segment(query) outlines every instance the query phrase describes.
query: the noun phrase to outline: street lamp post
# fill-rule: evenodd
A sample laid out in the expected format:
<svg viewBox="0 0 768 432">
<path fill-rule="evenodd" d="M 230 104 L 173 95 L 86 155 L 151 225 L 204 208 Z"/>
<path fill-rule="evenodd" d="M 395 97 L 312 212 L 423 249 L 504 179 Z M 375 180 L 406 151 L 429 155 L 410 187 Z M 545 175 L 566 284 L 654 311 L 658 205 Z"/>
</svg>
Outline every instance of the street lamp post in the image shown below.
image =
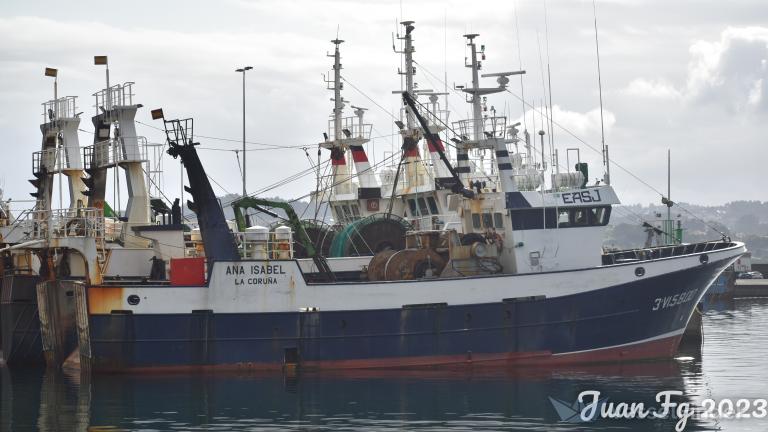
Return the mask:
<svg viewBox="0 0 768 432">
<path fill-rule="evenodd" d="M 243 150 L 242 183 L 242 196 L 245 197 L 246 195 L 246 135 L 245 112 L 245 102 L 246 98 L 245 91 L 245 72 L 249 70 L 254 69 L 250 66 L 246 66 L 241 68 L 236 69 L 236 72 L 242 73 L 242 111 L 243 117 L 242 122 Z"/>
</svg>

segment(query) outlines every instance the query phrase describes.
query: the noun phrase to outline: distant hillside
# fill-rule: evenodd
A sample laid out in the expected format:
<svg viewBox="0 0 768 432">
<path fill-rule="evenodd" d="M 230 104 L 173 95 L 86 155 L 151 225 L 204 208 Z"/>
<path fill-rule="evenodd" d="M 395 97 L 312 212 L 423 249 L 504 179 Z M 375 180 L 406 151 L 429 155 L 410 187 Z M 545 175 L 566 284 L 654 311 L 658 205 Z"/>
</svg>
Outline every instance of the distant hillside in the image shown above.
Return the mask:
<svg viewBox="0 0 768 432">
<path fill-rule="evenodd" d="M 685 203 L 672 207 L 672 218 L 682 221 L 685 242 L 693 242 L 716 239 L 720 237 L 710 226 L 724 233 L 735 240 L 744 241 L 751 252 L 755 261 L 768 263 L 768 202 L 756 201 L 735 201 L 719 206 L 703 206 Z M 653 222 L 666 217 L 667 207 L 660 205 L 646 205 L 630 205 L 614 206 L 607 236 L 604 243 L 607 246 L 622 248 L 640 247 L 645 243 L 646 233 L 641 226 L 643 221 Z"/>
</svg>

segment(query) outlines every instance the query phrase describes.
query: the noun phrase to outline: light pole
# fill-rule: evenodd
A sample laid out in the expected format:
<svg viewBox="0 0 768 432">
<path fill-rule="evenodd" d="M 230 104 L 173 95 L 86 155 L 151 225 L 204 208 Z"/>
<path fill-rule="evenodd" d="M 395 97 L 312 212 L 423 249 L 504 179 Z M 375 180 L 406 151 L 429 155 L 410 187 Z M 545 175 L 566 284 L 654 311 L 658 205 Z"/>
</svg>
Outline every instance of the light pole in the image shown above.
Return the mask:
<svg viewBox="0 0 768 432">
<path fill-rule="evenodd" d="M 245 197 L 246 195 L 246 135 L 245 112 L 245 72 L 249 70 L 254 69 L 250 66 L 246 66 L 241 68 L 236 69 L 236 72 L 242 73 L 242 110 L 243 114 L 242 125 L 243 129 L 242 133 L 243 139 L 243 150 L 242 183 L 242 196 Z"/>
</svg>

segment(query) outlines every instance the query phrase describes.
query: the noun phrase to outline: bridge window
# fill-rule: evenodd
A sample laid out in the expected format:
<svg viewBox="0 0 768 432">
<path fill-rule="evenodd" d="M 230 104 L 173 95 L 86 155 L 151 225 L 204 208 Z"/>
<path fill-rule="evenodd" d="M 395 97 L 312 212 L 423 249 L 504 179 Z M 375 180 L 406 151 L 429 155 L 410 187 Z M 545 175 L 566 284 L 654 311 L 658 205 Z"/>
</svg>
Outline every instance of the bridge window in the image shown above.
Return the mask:
<svg viewBox="0 0 768 432">
<path fill-rule="evenodd" d="M 346 205 L 342 205 L 343 215 L 344 213 L 345 220 L 351 220 L 352 218 L 352 214 L 349 208 L 350 207 Z"/>
<path fill-rule="evenodd" d="M 601 207 L 582 207 L 560 208 L 556 210 L 554 208 L 538 209 L 519 209 L 510 211 L 514 230 L 528 230 L 559 227 L 558 228 L 584 227 L 593 226 L 604 226 L 609 222 L 611 206 L 603 206 Z"/>
<path fill-rule="evenodd" d="M 413 199 L 408 199 L 408 202 L 410 210 L 412 216 L 418 216 L 417 208 L 416 205 L 416 201 Z"/>
<path fill-rule="evenodd" d="M 512 225 L 514 230 L 524 230 L 543 229 L 546 222 L 546 228 L 556 228 L 556 215 L 554 207 L 545 209 L 539 208 L 537 209 L 526 209 L 512 210 L 511 212 Z"/>
<path fill-rule="evenodd" d="M 480 229 L 481 227 L 481 219 L 479 214 L 477 213 L 473 213 L 471 214 L 472 220 L 472 224 L 474 229 Z"/>
<path fill-rule="evenodd" d="M 503 218 L 503 214 L 498 212 L 494 213 L 488 210 L 481 213 L 472 213 L 472 224 L 474 229 L 503 229 L 504 225 Z"/>
<path fill-rule="evenodd" d="M 429 215 L 430 213 L 426 203 L 425 199 L 419 196 L 418 201 L 419 209 L 421 213 L 421 215 Z"/>
<path fill-rule="evenodd" d="M 572 226 L 589 226 L 588 211 L 590 209 L 581 208 L 576 208 L 571 211 L 571 220 Z"/>
<path fill-rule="evenodd" d="M 503 217 L 502 213 L 496 212 L 498 213 L 494 213 L 494 219 L 495 227 L 498 229 L 503 229 L 504 225 L 503 224 Z"/>
<path fill-rule="evenodd" d="M 438 215 L 439 213 L 436 201 L 433 197 L 429 196 L 428 198 L 427 196 L 427 202 L 429 206 L 430 210 L 433 215 Z"/>
<path fill-rule="evenodd" d="M 340 204 L 333 207 L 336 219 L 342 223 L 346 223 L 351 222 L 360 218 L 360 213 L 359 206 L 355 204 L 348 205 L 344 204 Z"/>
<path fill-rule="evenodd" d="M 493 218 L 492 213 L 488 212 L 484 212 L 482 215 L 482 220 L 484 229 L 485 228 L 492 228 L 494 227 L 493 222 Z"/>
<path fill-rule="evenodd" d="M 584 226 L 603 226 L 608 224 L 610 212 L 610 207 L 596 207 L 592 208 L 560 208 L 558 214 L 558 227 L 562 228 Z"/>
<path fill-rule="evenodd" d="M 607 225 L 610 213 L 610 207 L 598 207 L 591 209 L 591 219 L 593 224 L 602 225 Z"/>
</svg>

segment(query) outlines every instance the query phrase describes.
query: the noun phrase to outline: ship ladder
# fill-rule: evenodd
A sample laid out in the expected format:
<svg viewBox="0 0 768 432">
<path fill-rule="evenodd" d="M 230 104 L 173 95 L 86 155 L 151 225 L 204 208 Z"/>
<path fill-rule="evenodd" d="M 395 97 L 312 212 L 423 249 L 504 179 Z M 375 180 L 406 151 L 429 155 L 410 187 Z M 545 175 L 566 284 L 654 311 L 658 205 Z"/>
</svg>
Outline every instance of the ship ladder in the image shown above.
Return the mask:
<svg viewBox="0 0 768 432">
<path fill-rule="evenodd" d="M 97 234 L 95 236 L 97 260 L 101 275 L 105 274 L 106 269 L 108 264 L 108 254 L 106 253 L 105 240 L 103 233 L 103 230 L 96 230 Z"/>
</svg>

